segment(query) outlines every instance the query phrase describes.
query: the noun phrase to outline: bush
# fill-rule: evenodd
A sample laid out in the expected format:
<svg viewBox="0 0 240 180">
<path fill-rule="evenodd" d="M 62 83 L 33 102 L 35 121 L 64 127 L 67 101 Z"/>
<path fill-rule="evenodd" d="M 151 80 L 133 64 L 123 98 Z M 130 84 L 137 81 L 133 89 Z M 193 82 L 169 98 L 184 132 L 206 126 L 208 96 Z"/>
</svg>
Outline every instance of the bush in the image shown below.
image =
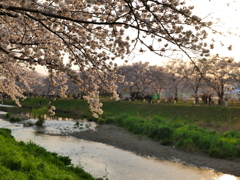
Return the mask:
<svg viewBox="0 0 240 180">
<path fill-rule="evenodd" d="M 159 116 L 155 116 L 152 118 L 152 122 L 161 124 L 165 124 L 166 123 L 165 119 Z"/>
<path fill-rule="evenodd" d="M 114 118 L 112 117 L 107 117 L 105 123 L 108 124 L 113 123 L 114 122 Z"/>
<path fill-rule="evenodd" d="M 147 122 L 144 124 L 143 133 L 143 134 L 151 138 L 154 138 L 157 134 L 157 126 L 156 125 L 149 122 Z"/>
<path fill-rule="evenodd" d="M 193 151 L 195 149 L 194 142 L 191 138 L 185 138 L 187 139 L 182 139 L 180 140 L 176 143 L 175 144 L 176 147 L 179 147 L 189 151 Z"/>
<path fill-rule="evenodd" d="M 35 117 L 36 118 L 39 120 L 36 122 L 37 127 L 38 126 L 42 126 L 44 122 L 44 115 L 49 115 L 49 112 L 47 107 L 41 107 L 43 108 L 34 109 L 36 108 L 32 109 L 32 113 Z"/>
<path fill-rule="evenodd" d="M 13 122 L 17 122 L 22 120 L 18 117 L 10 117 L 10 120 L 8 121 Z"/>
<path fill-rule="evenodd" d="M 103 124 L 107 121 L 106 120 L 102 118 L 98 118 L 98 122 L 99 124 Z"/>
<path fill-rule="evenodd" d="M 43 116 L 39 116 L 37 117 L 38 121 L 34 124 L 37 126 L 42 126 L 45 121 Z"/>
<path fill-rule="evenodd" d="M 209 150 L 208 152 L 211 157 L 218 158 L 225 158 L 229 157 L 229 155 L 227 151 L 225 151 L 221 148 L 217 147 L 214 147 L 210 149 Z"/>
<path fill-rule="evenodd" d="M 174 129 L 176 129 L 182 127 L 184 125 L 181 123 L 176 123 L 178 122 L 174 123 L 169 123 L 170 126 Z"/>
<path fill-rule="evenodd" d="M 173 132 L 173 131 L 170 127 L 166 126 L 160 126 L 159 128 L 158 126 L 157 132 L 156 139 L 161 140 L 167 140 L 172 138 Z"/>
<path fill-rule="evenodd" d="M 129 115 L 122 115 L 117 117 L 116 117 L 114 122 L 118 125 L 120 126 L 124 126 L 123 125 L 124 118 L 125 119 L 129 117 Z"/>
<path fill-rule="evenodd" d="M 10 118 L 12 114 L 11 112 L 7 112 L 7 115 L 6 113 L 5 118 Z"/>
<path fill-rule="evenodd" d="M 223 134 L 223 137 L 230 138 L 240 138 L 240 133 L 236 130 L 230 130 L 226 132 Z"/>
<path fill-rule="evenodd" d="M 198 143 L 197 146 L 200 150 L 204 150 L 206 153 L 210 148 L 212 144 L 213 140 L 214 139 L 210 136 L 205 135 L 201 136 L 201 138 L 200 138 Z"/>
</svg>

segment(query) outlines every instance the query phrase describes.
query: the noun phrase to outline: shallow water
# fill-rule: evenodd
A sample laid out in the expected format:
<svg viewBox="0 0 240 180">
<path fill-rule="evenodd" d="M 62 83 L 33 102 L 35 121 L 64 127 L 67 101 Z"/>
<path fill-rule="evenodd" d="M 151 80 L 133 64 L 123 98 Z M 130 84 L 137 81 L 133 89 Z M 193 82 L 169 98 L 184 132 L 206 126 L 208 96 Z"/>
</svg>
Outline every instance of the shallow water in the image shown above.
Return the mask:
<svg viewBox="0 0 240 180">
<path fill-rule="evenodd" d="M 56 134 L 63 133 L 67 134 L 68 132 L 92 129 L 94 130 L 95 124 L 90 124 L 86 121 L 81 122 L 81 128 L 74 128 L 76 123 L 75 121 L 48 121 L 45 123 L 43 128 L 31 127 L 23 127 L 23 124 L 15 123 L 10 123 L 0 119 L 0 127 L 12 129 L 12 134 L 16 140 L 28 141 L 32 141 L 50 151 L 55 152 L 63 156 L 68 156 L 72 159 L 72 163 L 83 167 L 85 171 L 90 172 L 95 177 L 102 177 L 106 176 L 111 180 L 157 180 L 174 180 L 178 179 L 191 180 L 237 180 L 237 178 L 233 176 L 214 172 L 213 170 L 207 169 L 201 169 L 194 167 L 187 166 L 177 162 L 172 162 L 164 161 L 148 157 L 139 156 L 131 152 L 122 150 L 105 144 L 83 140 L 68 136 L 54 136 L 48 134 Z M 34 119 L 29 121 L 35 121 Z"/>
</svg>

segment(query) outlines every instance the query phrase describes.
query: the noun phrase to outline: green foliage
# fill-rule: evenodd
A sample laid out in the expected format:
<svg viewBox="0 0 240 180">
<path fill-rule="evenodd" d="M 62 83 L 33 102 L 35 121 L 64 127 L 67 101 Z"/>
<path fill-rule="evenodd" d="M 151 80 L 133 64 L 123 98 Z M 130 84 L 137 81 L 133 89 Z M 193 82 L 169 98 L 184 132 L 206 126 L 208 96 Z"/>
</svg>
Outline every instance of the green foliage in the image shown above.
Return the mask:
<svg viewBox="0 0 240 180">
<path fill-rule="evenodd" d="M 240 134 L 239 131 L 235 130 L 230 130 L 226 132 L 223 134 L 223 137 L 232 138 L 240 138 Z"/>
<path fill-rule="evenodd" d="M 211 156 L 217 158 L 233 158 L 240 157 L 240 140 L 239 140 L 240 132 L 232 130 L 224 133 L 220 133 L 216 131 L 210 131 L 197 126 L 192 124 L 185 125 L 174 121 L 170 122 L 166 122 L 163 118 L 155 117 L 151 120 L 146 120 L 132 116 L 126 115 L 122 115 L 114 118 L 114 123 L 125 128 L 133 133 L 138 134 L 142 136 L 146 136 L 159 141 L 164 145 L 173 145 L 179 148 L 189 151 L 200 151 L 210 155 Z"/>
<path fill-rule="evenodd" d="M 156 118 L 152 121 L 147 121 L 143 119 L 132 116 L 124 115 L 122 115 L 115 118 L 114 123 L 115 123 L 120 126 L 124 127 L 128 130 L 136 134 L 144 135 L 145 136 L 162 141 L 166 141 L 170 139 L 171 139 L 173 132 L 172 128 L 169 126 L 165 126 L 166 122 L 164 120 L 160 121 L 164 124 L 158 123 L 155 122 L 160 122 L 158 118 L 157 120 Z"/>
<path fill-rule="evenodd" d="M 103 124 L 107 121 L 105 119 L 100 117 L 99 119 L 98 117 L 98 122 L 99 124 Z"/>
<path fill-rule="evenodd" d="M 10 118 L 12 114 L 11 112 L 7 112 L 7 115 L 6 113 L 5 118 Z"/>
<path fill-rule="evenodd" d="M 12 122 L 17 122 L 22 120 L 18 117 L 15 117 L 11 116 L 9 121 Z"/>
<path fill-rule="evenodd" d="M 81 126 L 80 125 L 79 121 L 78 123 L 77 121 L 74 126 L 77 127 Z"/>
<path fill-rule="evenodd" d="M 165 118 L 158 116 L 154 116 L 152 119 L 153 122 L 158 123 L 165 124 L 166 122 Z"/>
<path fill-rule="evenodd" d="M 17 122 L 22 120 L 18 117 L 13 116 L 11 112 L 7 112 L 7 115 L 6 113 L 5 118 L 8 118 L 10 122 Z"/>
<path fill-rule="evenodd" d="M 164 140 L 171 139 L 173 134 L 173 129 L 172 131 L 171 127 L 167 126 L 163 125 L 165 126 L 159 126 L 157 130 L 156 137 L 156 139 L 160 140 Z"/>
<path fill-rule="evenodd" d="M 13 138 L 13 136 L 11 134 L 11 130 L 6 128 L 0 128 L 0 135 L 6 138 Z"/>
<path fill-rule="evenodd" d="M 43 108 L 34 109 L 36 108 L 32 109 L 32 114 L 35 115 L 33 116 L 39 120 L 36 122 L 37 127 L 38 126 L 42 126 L 44 122 L 44 115 L 49 115 L 49 112 L 47 107 L 41 107 Z"/>
<path fill-rule="evenodd" d="M 48 109 L 47 107 L 41 107 L 43 108 L 32 109 L 32 114 L 34 114 L 36 116 L 41 116 L 45 114 L 49 114 Z"/>
<path fill-rule="evenodd" d="M 107 117 L 105 123 L 108 124 L 115 122 L 114 121 L 114 117 Z"/>
<path fill-rule="evenodd" d="M 95 179 L 90 174 L 85 172 L 82 168 L 78 167 L 74 167 L 71 163 L 69 157 L 58 156 L 56 153 L 49 152 L 32 142 L 25 143 L 21 141 L 17 142 L 12 138 L 10 130 L 6 129 L 0 129 L 0 179 L 6 179 L 4 180 L 13 179 L 19 179 L 23 180 L 36 179 L 63 180 L 91 180 Z"/>
</svg>

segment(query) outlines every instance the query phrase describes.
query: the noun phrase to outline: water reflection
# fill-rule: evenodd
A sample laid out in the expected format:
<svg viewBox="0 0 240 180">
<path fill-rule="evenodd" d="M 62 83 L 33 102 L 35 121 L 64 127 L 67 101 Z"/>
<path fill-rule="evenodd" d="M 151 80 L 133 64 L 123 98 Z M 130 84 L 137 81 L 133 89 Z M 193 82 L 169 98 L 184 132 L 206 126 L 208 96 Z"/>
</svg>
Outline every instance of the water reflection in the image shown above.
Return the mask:
<svg viewBox="0 0 240 180">
<path fill-rule="evenodd" d="M 238 180 L 240 179 L 236 177 L 228 174 L 223 174 L 225 175 L 221 175 L 220 177 L 214 177 L 213 180 Z"/>
<path fill-rule="evenodd" d="M 36 117 L 31 113 L 31 109 L 27 108 L 22 108 L 15 106 L 10 105 L 6 105 L 0 104 L 0 111 L 9 112 L 11 112 L 15 114 L 19 114 L 24 115 L 30 118 L 31 119 L 35 119 Z M 44 119 L 47 120 L 51 120 L 66 121 L 70 121 L 74 119 L 75 120 L 81 120 L 78 116 L 71 114 L 56 112 L 56 114 L 54 116 L 44 115 Z"/>
<path fill-rule="evenodd" d="M 78 139 L 71 137 L 55 136 L 51 136 L 44 134 L 35 134 L 33 129 L 28 129 L 23 131 L 19 129 L 14 129 L 12 134 L 19 140 L 28 141 L 32 141 L 49 150 L 50 151 L 55 152 L 63 156 L 69 156 L 72 160 L 72 164 L 82 166 L 87 172 L 91 172 L 92 176 L 99 177 L 107 176 L 111 180 L 136 180 L 134 179 L 142 180 L 151 179 L 166 180 L 166 179 L 173 180 L 179 179 L 190 180 L 202 180 L 200 179 L 208 180 L 212 180 L 212 177 L 218 177 L 222 175 L 222 174 L 214 172 L 213 170 L 205 169 L 201 169 L 184 165 L 176 162 L 172 162 L 162 161 L 157 159 L 138 156 L 131 152 L 125 151 L 114 147 L 99 143 Z"/>
</svg>

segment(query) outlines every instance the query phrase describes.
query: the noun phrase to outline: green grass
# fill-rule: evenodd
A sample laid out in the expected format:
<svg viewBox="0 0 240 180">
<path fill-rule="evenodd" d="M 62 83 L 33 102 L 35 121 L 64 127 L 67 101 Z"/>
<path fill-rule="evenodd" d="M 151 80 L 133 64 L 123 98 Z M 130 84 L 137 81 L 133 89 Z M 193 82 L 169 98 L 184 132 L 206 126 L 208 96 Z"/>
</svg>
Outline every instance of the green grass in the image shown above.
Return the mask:
<svg viewBox="0 0 240 180">
<path fill-rule="evenodd" d="M 178 147 L 187 151 L 194 152 L 199 152 L 204 153 L 216 158 L 233 159 L 240 158 L 240 132 L 233 130 L 226 131 L 225 133 L 221 133 L 216 131 L 211 131 L 207 130 L 195 125 L 191 124 L 184 124 L 173 121 L 170 122 L 163 119 L 165 118 L 155 116 L 151 121 L 140 118 L 133 116 L 126 115 L 122 115 L 115 118 L 110 119 L 106 118 L 106 122 L 110 123 L 111 122 L 119 126 L 123 127 L 129 131 L 135 134 L 142 136 L 146 136 L 153 139 L 159 141 L 163 145 L 169 145 Z"/>
<path fill-rule="evenodd" d="M 90 180 L 95 180 L 90 174 L 85 172 L 82 168 L 72 166 L 68 157 L 59 156 L 55 153 L 48 152 L 43 148 L 31 142 L 27 143 L 21 142 L 23 141 L 18 142 L 14 140 L 9 129 L 0 129 L 0 179 L 3 180 L 16 179 L 27 180 L 31 179 L 38 180 L 44 179 L 55 180 L 81 180 L 85 179 Z"/>
</svg>

